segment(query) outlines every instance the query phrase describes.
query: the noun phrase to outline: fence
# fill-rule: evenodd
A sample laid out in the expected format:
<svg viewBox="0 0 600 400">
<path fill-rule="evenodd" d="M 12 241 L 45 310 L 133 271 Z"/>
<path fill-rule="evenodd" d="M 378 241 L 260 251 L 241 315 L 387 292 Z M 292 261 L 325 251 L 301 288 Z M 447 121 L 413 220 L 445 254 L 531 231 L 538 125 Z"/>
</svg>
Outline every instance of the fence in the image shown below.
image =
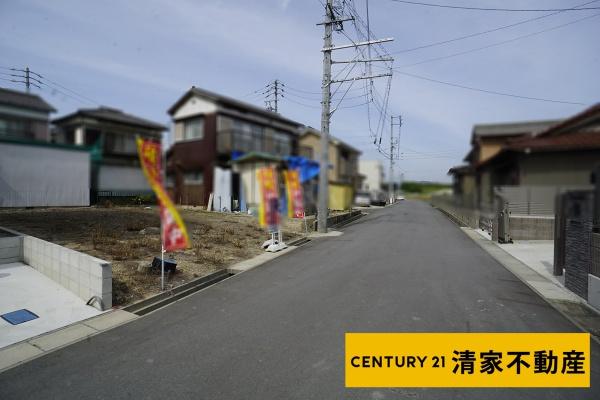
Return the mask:
<svg viewBox="0 0 600 400">
<path fill-rule="evenodd" d="M 510 215 L 518 216 L 555 216 L 555 200 L 557 195 L 571 190 L 589 190 L 592 186 L 495 186 L 494 193 L 502 198 L 507 204 Z"/>
</svg>

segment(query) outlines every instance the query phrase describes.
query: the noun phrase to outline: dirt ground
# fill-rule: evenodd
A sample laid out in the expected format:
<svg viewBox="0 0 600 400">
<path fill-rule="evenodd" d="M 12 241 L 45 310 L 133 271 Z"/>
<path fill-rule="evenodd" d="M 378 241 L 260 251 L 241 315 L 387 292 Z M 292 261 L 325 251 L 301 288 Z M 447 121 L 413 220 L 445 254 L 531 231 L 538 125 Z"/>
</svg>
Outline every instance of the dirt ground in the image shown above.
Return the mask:
<svg viewBox="0 0 600 400">
<path fill-rule="evenodd" d="M 150 264 L 154 256 L 160 256 L 160 224 L 157 208 L 129 207 L 99 208 L 84 208 L 12 209 L 0 210 L 0 225 L 27 234 L 80 251 L 111 262 L 113 273 L 113 304 L 121 306 L 160 292 L 160 274 L 149 272 L 144 267 Z M 173 287 L 224 268 L 241 260 L 250 258 L 262 252 L 260 245 L 269 237 L 266 231 L 258 226 L 257 219 L 247 215 L 214 213 L 193 209 L 181 209 L 181 214 L 189 232 L 191 249 L 166 254 L 177 261 L 177 273 L 169 277 L 167 288 Z M 288 239 L 295 236 L 288 232 L 283 234 Z"/>
</svg>

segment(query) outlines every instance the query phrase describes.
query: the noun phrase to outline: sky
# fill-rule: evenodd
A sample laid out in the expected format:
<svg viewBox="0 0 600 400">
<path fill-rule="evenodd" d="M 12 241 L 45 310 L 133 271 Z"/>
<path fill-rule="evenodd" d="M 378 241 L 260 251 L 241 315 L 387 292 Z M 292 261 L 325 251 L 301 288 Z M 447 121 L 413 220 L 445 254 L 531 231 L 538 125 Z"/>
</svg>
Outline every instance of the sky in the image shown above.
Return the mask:
<svg viewBox="0 0 600 400">
<path fill-rule="evenodd" d="M 286 117 L 314 127 L 320 128 L 323 27 L 316 24 L 323 20 L 324 9 L 320 0 L 170 0 L 88 1 L 72 0 L 0 0 L 0 79 L 0 87 L 23 89 L 23 85 L 8 81 L 11 68 L 29 68 L 53 83 L 33 89 L 58 110 L 54 117 L 101 104 L 168 125 L 167 109 L 193 85 L 261 106 L 265 105 L 260 89 L 275 78 L 285 83 L 287 97 L 280 100 L 279 112 Z M 394 73 L 391 84 L 389 114 L 403 116 L 400 141 L 401 158 L 396 165 L 406 180 L 449 181 L 448 168 L 461 163 L 468 149 L 473 124 L 568 117 L 600 101 L 600 14 L 600 10 L 565 12 L 508 29 L 411 52 L 398 51 L 500 27 L 544 14 L 549 12 L 494 12 L 435 8 L 398 3 L 391 0 L 369 0 L 369 25 L 377 38 L 395 38 L 383 46 L 393 55 L 398 71 L 455 84 L 511 94 L 580 103 L 568 104 L 528 100 L 473 91 Z M 375 131 L 375 109 L 365 106 L 341 108 L 361 104 L 362 83 L 354 83 L 340 107 L 332 116 L 331 133 L 362 151 L 361 159 L 380 159 L 387 168 L 386 158 L 378 152 L 370 136 L 369 115 Z M 582 5 L 586 0 L 430 0 L 435 3 L 468 6 L 515 8 L 567 8 Z M 498 43 L 568 23 L 589 16 L 586 20 L 486 49 L 413 66 L 408 65 Z M 351 59 L 357 55 L 353 49 L 334 51 L 333 59 Z M 362 18 L 366 19 L 366 0 L 353 0 Z M 333 38 L 334 46 L 349 43 L 348 37 L 336 32 Z M 357 40 L 352 23 L 346 22 L 343 31 L 353 40 Z M 380 93 L 385 93 L 386 78 L 379 78 L 373 83 Z M 348 82 L 341 87 L 338 96 L 350 86 Z M 388 136 L 384 136 L 381 144 L 387 149 Z M 361 75 L 360 66 L 349 77 Z M 389 136 L 389 115 L 384 132 Z M 386 72 L 374 65 L 373 73 Z M 333 76 L 343 67 L 334 65 Z M 600 7 L 600 0 L 587 5 Z"/>
</svg>

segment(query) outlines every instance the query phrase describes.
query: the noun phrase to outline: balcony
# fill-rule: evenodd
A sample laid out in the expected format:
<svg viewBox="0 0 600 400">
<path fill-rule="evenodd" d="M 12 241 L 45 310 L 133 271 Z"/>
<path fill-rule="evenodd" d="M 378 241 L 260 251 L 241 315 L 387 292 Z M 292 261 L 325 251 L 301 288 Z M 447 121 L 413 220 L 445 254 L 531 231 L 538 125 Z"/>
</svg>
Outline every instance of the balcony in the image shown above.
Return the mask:
<svg viewBox="0 0 600 400">
<path fill-rule="evenodd" d="M 291 155 L 292 145 L 292 138 L 286 134 L 280 134 L 278 133 L 272 134 L 262 131 L 247 132 L 249 131 L 231 129 L 233 130 L 224 130 L 217 132 L 217 149 L 220 154 L 229 154 L 233 152 L 262 152 L 280 156 L 287 156 Z"/>
</svg>

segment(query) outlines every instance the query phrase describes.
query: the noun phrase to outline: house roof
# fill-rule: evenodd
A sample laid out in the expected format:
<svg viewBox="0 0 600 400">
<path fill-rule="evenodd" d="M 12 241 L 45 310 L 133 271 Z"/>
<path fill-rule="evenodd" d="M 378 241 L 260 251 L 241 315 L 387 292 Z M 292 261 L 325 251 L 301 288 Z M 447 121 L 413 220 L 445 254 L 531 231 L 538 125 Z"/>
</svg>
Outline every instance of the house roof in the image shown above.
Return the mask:
<svg viewBox="0 0 600 400">
<path fill-rule="evenodd" d="M 522 121 L 520 122 L 495 123 L 489 124 L 477 124 L 473 126 L 471 140 L 473 144 L 476 138 L 485 137 L 503 137 L 525 135 L 535 135 L 545 130 L 551 126 L 555 125 L 563 121 L 554 119 L 552 120 Z"/>
<path fill-rule="evenodd" d="M 49 104 L 39 96 L 34 94 L 2 88 L 0 88 L 0 104 L 22 108 L 26 108 L 39 111 L 49 112 L 56 112 L 56 109 Z"/>
<path fill-rule="evenodd" d="M 510 153 L 556 152 L 569 151 L 600 150 L 600 103 L 599 103 L 570 118 L 552 126 L 541 132 L 537 136 L 520 138 L 510 140 L 506 146 L 497 154 L 477 166 L 478 167 L 492 163 Z M 590 120 L 594 125 L 589 124 Z"/>
<path fill-rule="evenodd" d="M 304 125 L 297 122 L 286 118 L 275 112 L 226 96 L 192 86 L 189 90 L 172 105 L 168 110 L 169 115 L 173 116 L 178 109 L 192 96 L 198 96 L 212 101 L 223 106 L 227 106 L 238 109 L 247 110 L 265 117 L 278 120 L 297 127 Z"/>
<path fill-rule="evenodd" d="M 447 174 L 450 175 L 463 175 L 473 171 L 473 167 L 470 165 L 458 165 L 460 166 L 455 166 L 449 169 Z"/>
<path fill-rule="evenodd" d="M 335 145 L 345 148 L 353 152 L 360 154 L 362 154 L 362 152 L 354 147 L 350 145 L 338 138 L 331 135 L 329 135 L 330 142 L 334 144 Z M 308 134 L 312 134 L 319 137 L 321 136 L 321 132 L 309 126 L 302 131 L 301 136 L 307 135 Z"/>
<path fill-rule="evenodd" d="M 150 129 L 163 131 L 167 129 L 165 126 L 124 112 L 118 109 L 101 106 L 102 107 L 87 109 L 80 109 L 75 112 L 53 120 L 53 123 L 59 125 L 68 123 L 71 120 L 78 117 L 88 117 L 97 119 L 103 121 L 113 122 Z"/>
<path fill-rule="evenodd" d="M 515 151 L 525 151 L 529 152 L 546 151 L 562 151 L 588 149 L 600 149 L 600 130 L 591 130 L 587 131 L 582 131 L 554 136 L 547 136 L 532 138 L 528 138 L 521 140 L 515 141 L 509 144 L 508 148 Z"/>
<path fill-rule="evenodd" d="M 562 121 L 558 124 L 556 124 L 539 133 L 539 136 L 553 136 L 558 135 L 568 130 L 572 130 L 595 121 L 600 121 L 600 102 L 571 117 Z M 596 124 L 600 126 L 600 123 Z"/>
</svg>

